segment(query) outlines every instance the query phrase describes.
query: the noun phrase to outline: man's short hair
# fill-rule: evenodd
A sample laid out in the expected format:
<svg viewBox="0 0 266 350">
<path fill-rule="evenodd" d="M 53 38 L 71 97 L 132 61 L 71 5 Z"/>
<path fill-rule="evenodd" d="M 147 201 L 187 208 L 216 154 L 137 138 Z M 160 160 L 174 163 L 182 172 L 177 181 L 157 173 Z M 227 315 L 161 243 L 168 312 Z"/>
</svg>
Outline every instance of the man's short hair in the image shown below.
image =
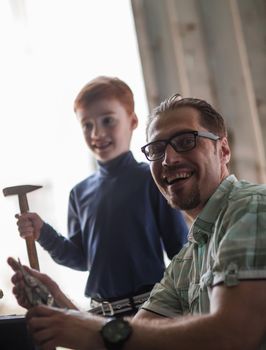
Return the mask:
<svg viewBox="0 0 266 350">
<path fill-rule="evenodd" d="M 184 98 L 179 94 L 175 94 L 162 102 L 159 106 L 155 107 L 149 116 L 146 129 L 146 133 L 147 139 L 150 125 L 155 118 L 162 116 L 165 112 L 173 110 L 184 107 L 190 107 L 195 109 L 199 111 L 200 115 L 200 123 L 203 127 L 217 135 L 221 137 L 227 136 L 227 132 L 224 119 L 211 105 L 204 100 L 201 99 L 188 97 L 189 98 Z"/>
<path fill-rule="evenodd" d="M 74 102 L 74 112 L 76 113 L 78 109 L 83 109 L 87 107 L 92 103 L 97 101 L 101 99 L 116 99 L 125 107 L 126 111 L 130 114 L 134 111 L 134 96 L 132 91 L 128 85 L 123 81 L 118 78 L 114 77 L 102 76 L 98 76 L 85 85 L 78 94 Z"/>
</svg>

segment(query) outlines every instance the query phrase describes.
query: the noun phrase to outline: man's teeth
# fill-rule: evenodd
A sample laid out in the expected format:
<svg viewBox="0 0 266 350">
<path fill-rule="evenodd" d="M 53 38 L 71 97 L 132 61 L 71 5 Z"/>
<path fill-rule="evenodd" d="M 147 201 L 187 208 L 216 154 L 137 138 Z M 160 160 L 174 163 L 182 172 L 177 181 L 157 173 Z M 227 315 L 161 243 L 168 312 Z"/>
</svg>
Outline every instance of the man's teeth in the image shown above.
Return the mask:
<svg viewBox="0 0 266 350">
<path fill-rule="evenodd" d="M 190 177 L 191 173 L 181 173 L 177 175 L 176 178 L 177 179 L 183 178 L 187 178 Z"/>
<path fill-rule="evenodd" d="M 190 173 L 184 172 L 180 173 L 174 175 L 176 176 L 170 177 L 169 176 L 165 178 L 168 183 L 171 183 L 177 180 L 189 178 L 192 174 L 190 171 Z"/>
</svg>

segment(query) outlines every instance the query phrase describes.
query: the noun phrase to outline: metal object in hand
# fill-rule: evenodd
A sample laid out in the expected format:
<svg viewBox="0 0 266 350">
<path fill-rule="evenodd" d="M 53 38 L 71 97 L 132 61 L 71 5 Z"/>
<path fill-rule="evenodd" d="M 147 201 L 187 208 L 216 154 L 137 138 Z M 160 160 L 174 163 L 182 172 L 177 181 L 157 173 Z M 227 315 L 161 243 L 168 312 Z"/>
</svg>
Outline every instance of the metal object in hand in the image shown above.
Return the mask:
<svg viewBox="0 0 266 350">
<path fill-rule="evenodd" d="M 42 304 L 48 305 L 50 306 L 54 304 L 54 299 L 49 291 L 45 285 L 40 281 L 33 276 L 28 273 L 22 265 L 19 259 L 18 260 L 19 270 L 21 271 L 25 285 L 25 289 L 24 290 L 29 303 L 32 306 L 36 306 Z"/>
</svg>

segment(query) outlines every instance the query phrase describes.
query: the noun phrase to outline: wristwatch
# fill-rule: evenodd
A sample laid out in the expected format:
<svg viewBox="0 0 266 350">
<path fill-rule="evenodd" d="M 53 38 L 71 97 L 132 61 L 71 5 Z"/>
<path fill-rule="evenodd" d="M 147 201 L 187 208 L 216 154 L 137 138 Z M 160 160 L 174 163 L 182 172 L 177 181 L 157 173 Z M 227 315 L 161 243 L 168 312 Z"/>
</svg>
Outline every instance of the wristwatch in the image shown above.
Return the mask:
<svg viewBox="0 0 266 350">
<path fill-rule="evenodd" d="M 103 340 L 105 345 L 108 350 L 120 350 L 122 349 L 124 344 L 129 338 L 132 332 L 132 328 L 129 322 L 121 318 L 116 318 L 118 319 L 112 319 L 106 322 L 100 331 Z"/>
</svg>

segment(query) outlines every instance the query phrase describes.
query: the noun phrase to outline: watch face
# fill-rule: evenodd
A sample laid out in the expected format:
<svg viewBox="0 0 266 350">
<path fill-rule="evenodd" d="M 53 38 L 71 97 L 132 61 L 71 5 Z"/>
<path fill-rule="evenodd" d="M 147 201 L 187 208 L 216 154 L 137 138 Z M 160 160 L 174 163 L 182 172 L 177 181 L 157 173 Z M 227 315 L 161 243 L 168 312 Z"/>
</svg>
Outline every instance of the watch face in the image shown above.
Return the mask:
<svg viewBox="0 0 266 350">
<path fill-rule="evenodd" d="M 102 334 L 105 340 L 109 342 L 109 343 L 118 344 L 128 339 L 128 338 L 131 333 L 131 328 L 130 323 L 122 319 L 115 319 L 106 323 L 102 329 Z"/>
</svg>

